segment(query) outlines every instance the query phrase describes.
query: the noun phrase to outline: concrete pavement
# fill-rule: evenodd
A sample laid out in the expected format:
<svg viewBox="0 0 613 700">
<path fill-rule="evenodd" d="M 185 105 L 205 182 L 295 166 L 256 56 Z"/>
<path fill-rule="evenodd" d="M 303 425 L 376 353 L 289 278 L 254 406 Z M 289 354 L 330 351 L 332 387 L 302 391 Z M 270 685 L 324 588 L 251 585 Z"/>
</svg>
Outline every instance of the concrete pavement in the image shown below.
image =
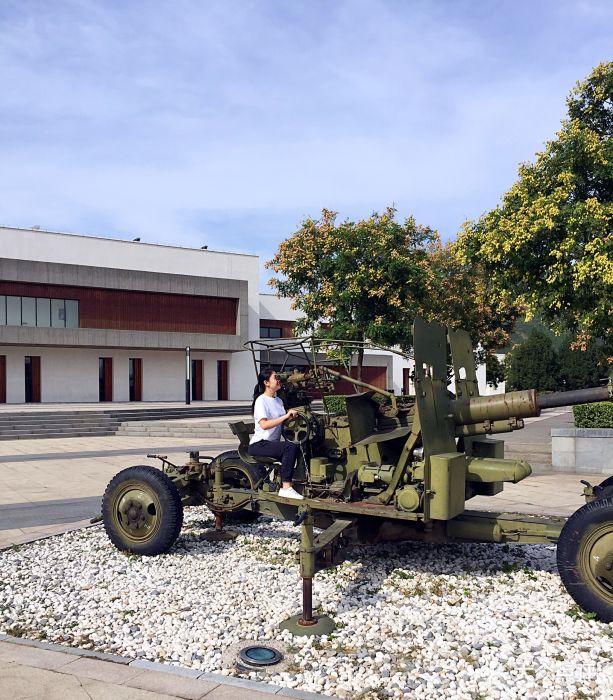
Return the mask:
<svg viewBox="0 0 613 700">
<path fill-rule="evenodd" d="M 134 437 L 104 436 L 98 437 L 9 441 L 0 443 L 0 547 L 26 542 L 36 535 L 42 537 L 83 525 L 100 512 L 99 502 L 108 482 L 120 469 L 137 464 L 159 465 L 159 461 L 147 459 L 146 454 L 153 452 L 164 454 L 172 461 L 180 463 L 186 459 L 188 450 L 200 449 L 202 454 L 215 455 L 235 447 L 235 440 L 217 441 L 206 446 L 197 444 L 186 445 L 184 438 L 165 438 L 152 444 L 152 438 Z M 62 511 L 66 517 L 57 518 Z"/>
<path fill-rule="evenodd" d="M 155 460 L 147 460 L 146 453 L 161 453 L 180 464 L 190 449 L 198 449 L 204 454 L 214 455 L 237 446 L 235 440 L 219 440 L 188 444 L 184 438 L 159 438 L 112 435 L 97 437 L 8 441 L 0 443 L 0 547 L 23 543 L 37 536 L 42 537 L 87 524 L 100 510 L 95 501 L 100 498 L 111 478 L 123 468 L 136 464 L 160 464 Z M 597 483 L 603 479 L 602 475 L 580 475 L 553 473 L 545 469 L 536 470 L 535 475 L 515 485 L 506 484 L 504 492 L 494 497 L 476 497 L 469 502 L 470 509 L 519 511 L 544 514 L 569 515 L 584 503 L 580 479 L 587 479 Z M 536 448 L 550 450 L 550 429 L 572 421 L 572 415 L 568 409 L 558 409 L 526 421 L 527 427 L 523 430 L 503 435 L 511 456 L 529 458 Z M 227 417 L 219 417 L 219 421 L 228 421 Z"/>
<path fill-rule="evenodd" d="M 205 673 L 142 660 L 137 660 L 0 635 L 0 699 L 13 700 L 171 700 L 175 698 L 217 700 L 272 700 L 276 698 L 301 698 L 305 700 L 322 699 L 326 696 L 218 674 Z"/>
</svg>

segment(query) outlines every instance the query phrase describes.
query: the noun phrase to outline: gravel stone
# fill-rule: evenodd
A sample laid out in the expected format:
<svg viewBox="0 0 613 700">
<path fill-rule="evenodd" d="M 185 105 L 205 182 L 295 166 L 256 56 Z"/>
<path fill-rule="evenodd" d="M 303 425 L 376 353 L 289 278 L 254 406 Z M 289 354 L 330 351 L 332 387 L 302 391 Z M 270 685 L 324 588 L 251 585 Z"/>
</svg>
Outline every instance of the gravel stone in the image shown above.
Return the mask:
<svg viewBox="0 0 613 700">
<path fill-rule="evenodd" d="M 320 611 L 333 617 L 338 626 L 332 634 L 318 638 L 298 637 L 278 630 L 278 623 L 301 610 L 301 583 L 295 558 L 300 532 L 290 524 L 263 519 L 253 525 L 232 525 L 240 534 L 234 542 L 209 543 L 200 538 L 214 523 L 206 508 L 188 508 L 181 535 L 169 553 L 155 557 L 126 556 L 111 545 L 101 527 L 72 532 L 0 552 L 0 633 L 46 641 L 206 672 L 257 680 L 305 691 L 366 700 L 411 697 L 421 698 L 512 697 L 570 700 L 577 697 L 604 698 L 613 695 L 613 626 L 583 619 L 562 585 L 555 566 L 555 546 L 521 545 L 392 543 L 354 549 L 343 564 L 317 574 L 313 586 Z M 284 643 L 292 662 L 264 674 L 240 674 L 226 659 L 226 652 L 244 639 Z"/>
</svg>

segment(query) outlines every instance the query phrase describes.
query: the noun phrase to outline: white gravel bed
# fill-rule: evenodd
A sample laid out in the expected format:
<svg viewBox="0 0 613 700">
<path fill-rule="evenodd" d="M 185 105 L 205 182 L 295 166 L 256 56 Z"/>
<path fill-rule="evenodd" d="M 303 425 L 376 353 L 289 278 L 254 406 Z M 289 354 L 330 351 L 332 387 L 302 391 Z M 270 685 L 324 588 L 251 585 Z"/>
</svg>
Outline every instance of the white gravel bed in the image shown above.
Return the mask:
<svg viewBox="0 0 613 700">
<path fill-rule="evenodd" d="M 556 572 L 554 546 L 430 545 L 415 543 L 394 543 L 354 550 L 349 559 L 335 569 L 318 573 L 315 579 L 315 605 L 335 619 L 339 628 L 327 638 L 294 637 L 277 629 L 277 623 L 300 610 L 301 583 L 294 555 L 298 547 L 299 528 L 265 519 L 253 525 L 232 526 L 241 533 L 234 542 L 210 543 L 199 538 L 213 523 L 206 508 L 188 508 L 182 535 L 169 553 L 154 558 L 122 554 L 111 545 L 101 527 L 82 530 L 0 552 L 0 632 L 204 670 L 237 675 L 224 661 L 224 652 L 242 640 L 282 641 L 293 658 L 285 671 L 249 676 L 282 686 L 364 700 L 372 698 L 604 698 L 613 696 L 613 624 L 601 624 L 582 614 L 565 591 Z"/>
</svg>

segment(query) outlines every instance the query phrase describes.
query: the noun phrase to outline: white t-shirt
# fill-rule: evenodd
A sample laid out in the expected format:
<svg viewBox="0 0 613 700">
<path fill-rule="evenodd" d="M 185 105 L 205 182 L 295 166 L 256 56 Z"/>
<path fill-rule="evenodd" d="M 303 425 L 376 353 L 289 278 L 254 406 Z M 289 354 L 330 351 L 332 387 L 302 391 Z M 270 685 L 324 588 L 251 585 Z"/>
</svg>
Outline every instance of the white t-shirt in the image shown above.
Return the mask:
<svg viewBox="0 0 613 700">
<path fill-rule="evenodd" d="M 272 397 L 262 394 L 255 400 L 254 411 L 255 431 L 250 440 L 250 444 L 264 440 L 273 441 L 277 441 L 281 439 L 282 424 L 264 431 L 259 422 L 262 418 L 269 420 L 280 417 L 287 414 L 282 401 L 279 397 Z"/>
</svg>

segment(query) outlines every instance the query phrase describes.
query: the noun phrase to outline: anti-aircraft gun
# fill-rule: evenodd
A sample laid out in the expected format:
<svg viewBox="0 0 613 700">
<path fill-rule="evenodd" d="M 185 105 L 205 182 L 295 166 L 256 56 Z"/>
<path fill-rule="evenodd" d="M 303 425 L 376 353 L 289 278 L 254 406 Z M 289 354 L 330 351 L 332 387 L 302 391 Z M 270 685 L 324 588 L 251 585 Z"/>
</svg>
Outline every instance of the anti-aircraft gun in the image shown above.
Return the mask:
<svg viewBox="0 0 613 700">
<path fill-rule="evenodd" d="M 523 428 L 523 418 L 538 416 L 543 408 L 613 400 L 613 385 L 543 395 L 530 390 L 483 397 L 479 395 L 472 343 L 468 333 L 416 318 L 413 329 L 415 396 L 406 398 L 354 378 L 329 356 L 345 348 L 342 342 L 309 338 L 253 341 L 247 344 L 253 355 L 256 371 L 263 365 L 273 366 L 282 380 L 284 403 L 299 413 L 283 425 L 284 438 L 300 445 L 300 457 L 294 477 L 294 487 L 303 493 L 303 502 L 278 496 L 277 463 L 270 458 L 249 456 L 246 448 L 255 425 L 240 420 L 229 424 L 239 441 L 238 448 L 212 458 L 192 452 L 186 465 L 176 466 L 161 456 L 163 470 L 140 466 L 123 470 L 110 482 L 103 499 L 103 521 L 109 537 L 118 548 L 151 556 L 168 550 L 181 532 L 183 506 L 206 504 L 216 516 L 210 539 L 229 539 L 233 534 L 222 526 L 230 518 L 255 519 L 263 513 L 301 525 L 300 565 L 303 582 L 303 613 L 282 624 L 296 634 L 323 634 L 334 626 L 330 618 L 313 616 L 311 600 L 315 570 L 335 563 L 351 544 L 399 540 L 416 540 L 436 544 L 450 541 L 508 543 L 557 543 L 558 570 L 566 588 L 577 603 L 606 622 L 613 621 L 613 476 L 593 487 L 584 482 L 587 503 L 569 518 L 467 510 L 470 499 L 476 495 L 493 496 L 501 492 L 505 483 L 517 483 L 531 474 L 531 466 L 523 460 L 504 458 L 504 442 L 491 436 Z M 340 380 L 363 390 L 345 397 L 344 411 L 313 411 L 313 398 L 330 392 Z M 452 358 L 454 393 L 448 389 L 448 354 Z"/>
</svg>

